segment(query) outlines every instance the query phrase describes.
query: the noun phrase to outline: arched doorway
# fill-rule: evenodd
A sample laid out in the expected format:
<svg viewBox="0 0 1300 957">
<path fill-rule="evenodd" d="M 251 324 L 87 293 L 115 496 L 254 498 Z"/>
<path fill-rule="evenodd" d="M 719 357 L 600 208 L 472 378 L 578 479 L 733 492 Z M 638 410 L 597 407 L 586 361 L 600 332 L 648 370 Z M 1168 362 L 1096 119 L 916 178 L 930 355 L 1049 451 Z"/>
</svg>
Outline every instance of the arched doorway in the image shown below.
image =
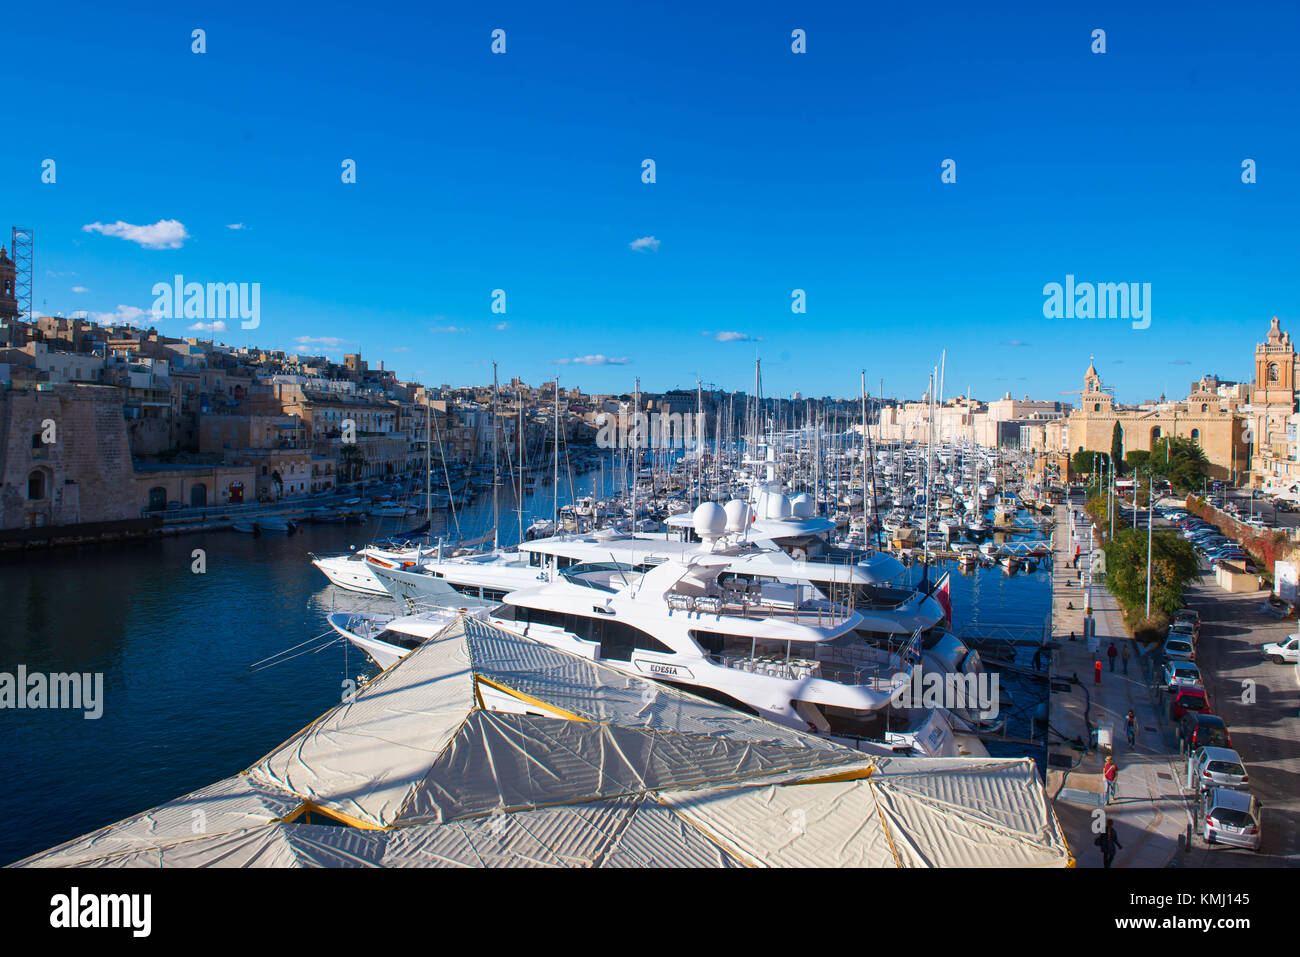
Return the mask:
<svg viewBox="0 0 1300 957">
<path fill-rule="evenodd" d="M 200 483 L 191 486 L 190 497 L 190 505 L 193 507 L 201 507 L 206 505 L 207 499 L 206 486 Z"/>
<path fill-rule="evenodd" d="M 148 495 L 148 510 L 163 510 L 166 508 L 167 494 L 165 487 L 158 486 L 150 489 Z"/>
</svg>

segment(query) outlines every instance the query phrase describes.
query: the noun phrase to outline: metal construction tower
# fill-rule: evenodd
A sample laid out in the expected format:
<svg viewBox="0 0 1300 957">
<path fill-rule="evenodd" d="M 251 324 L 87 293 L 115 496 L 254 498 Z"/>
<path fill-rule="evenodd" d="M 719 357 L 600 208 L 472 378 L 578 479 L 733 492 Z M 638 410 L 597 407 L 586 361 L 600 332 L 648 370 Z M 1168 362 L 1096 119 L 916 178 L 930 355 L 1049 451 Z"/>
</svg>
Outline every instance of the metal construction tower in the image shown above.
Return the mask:
<svg viewBox="0 0 1300 957">
<path fill-rule="evenodd" d="M 15 292 L 20 318 L 28 322 L 33 321 L 33 264 L 34 230 L 14 226 L 12 230 L 11 253 L 16 269 Z"/>
</svg>

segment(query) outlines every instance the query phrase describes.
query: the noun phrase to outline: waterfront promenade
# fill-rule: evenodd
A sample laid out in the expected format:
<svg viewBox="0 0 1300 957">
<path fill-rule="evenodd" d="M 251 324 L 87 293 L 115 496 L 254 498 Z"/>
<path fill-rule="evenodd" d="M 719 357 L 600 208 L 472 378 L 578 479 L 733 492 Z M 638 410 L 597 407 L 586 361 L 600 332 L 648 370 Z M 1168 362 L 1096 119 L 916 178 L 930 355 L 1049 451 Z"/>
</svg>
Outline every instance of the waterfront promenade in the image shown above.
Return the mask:
<svg viewBox="0 0 1300 957">
<path fill-rule="evenodd" d="M 1176 755 L 1166 745 L 1173 736 L 1162 697 L 1145 677 L 1138 647 L 1129 636 L 1115 598 L 1102 586 L 1094 582 L 1090 591 L 1097 640 L 1090 642 L 1085 636 L 1084 617 L 1092 542 L 1086 524 L 1072 531 L 1069 508 L 1078 506 L 1057 506 L 1053 542 L 1053 639 L 1061 646 L 1052 659 L 1053 682 L 1080 680 L 1068 690 L 1053 690 L 1049 711 L 1050 741 L 1047 789 L 1079 867 L 1102 867 L 1102 855 L 1093 843 L 1108 817 L 1115 822 L 1121 849 L 1112 865 L 1116 867 L 1162 867 L 1179 862 L 1188 820 Z M 1115 800 L 1102 810 L 1102 769 L 1106 754 L 1113 756 L 1120 770 Z M 1126 643 L 1131 655 L 1126 675 L 1119 659 L 1112 674 L 1105 653 L 1112 639 L 1121 650 Z M 1134 710 L 1139 728 L 1135 747 L 1128 746 L 1124 728 L 1126 713 Z M 1112 749 L 1102 751 L 1092 746 L 1097 727 L 1111 728 Z M 1095 662 L 1102 662 L 1101 683 L 1095 681 Z M 1077 569 L 1072 567 L 1076 542 L 1080 551 Z M 1078 746 L 1061 742 L 1064 736 Z"/>
</svg>

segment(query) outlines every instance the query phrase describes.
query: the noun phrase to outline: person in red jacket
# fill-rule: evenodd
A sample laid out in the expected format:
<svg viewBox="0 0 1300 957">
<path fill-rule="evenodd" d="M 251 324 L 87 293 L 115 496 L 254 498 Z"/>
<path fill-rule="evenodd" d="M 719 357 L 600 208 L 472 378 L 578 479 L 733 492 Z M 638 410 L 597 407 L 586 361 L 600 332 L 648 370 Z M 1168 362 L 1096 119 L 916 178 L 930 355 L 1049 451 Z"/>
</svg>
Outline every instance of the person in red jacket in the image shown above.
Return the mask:
<svg viewBox="0 0 1300 957">
<path fill-rule="evenodd" d="M 1116 660 L 1119 653 L 1116 645 L 1113 640 L 1108 647 L 1107 654 L 1109 661 L 1109 670 L 1113 673 L 1115 669 Z"/>
<path fill-rule="evenodd" d="M 1114 762 L 1112 757 L 1107 756 L 1103 770 L 1103 775 L 1105 783 L 1105 787 L 1104 804 L 1109 804 L 1114 799 L 1117 787 L 1118 767 Z"/>
</svg>

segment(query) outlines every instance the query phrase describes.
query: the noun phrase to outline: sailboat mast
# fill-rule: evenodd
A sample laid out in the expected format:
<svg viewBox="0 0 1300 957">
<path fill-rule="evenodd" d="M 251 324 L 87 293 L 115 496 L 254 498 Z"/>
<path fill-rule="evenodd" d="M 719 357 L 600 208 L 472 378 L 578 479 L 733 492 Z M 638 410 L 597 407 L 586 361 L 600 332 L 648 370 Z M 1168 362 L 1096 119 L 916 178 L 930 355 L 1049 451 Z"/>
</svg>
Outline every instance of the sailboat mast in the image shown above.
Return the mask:
<svg viewBox="0 0 1300 957">
<path fill-rule="evenodd" d="M 632 451 L 635 456 L 631 477 L 631 537 L 634 549 L 637 526 L 637 485 L 640 457 L 640 439 L 639 418 L 640 412 L 639 389 L 639 376 L 634 378 L 632 446 Z M 635 556 L 633 551 L 632 564 L 635 564 Z"/>
<path fill-rule="evenodd" d="M 862 473 L 863 519 L 863 542 L 866 543 L 868 526 L 868 509 L 867 460 L 866 456 L 867 448 L 867 414 L 865 376 L 865 370 L 862 370 L 861 379 L 861 416 L 862 428 L 860 465 Z"/>
<path fill-rule="evenodd" d="M 497 420 L 498 402 L 498 385 L 497 364 L 493 361 L 493 377 L 494 383 L 492 413 L 493 469 L 493 538 L 494 550 L 499 548 L 499 508 L 498 485 L 498 424 Z"/>
<path fill-rule="evenodd" d="M 554 406 L 553 462 L 554 497 L 553 502 L 553 534 L 558 534 L 559 530 L 558 519 L 558 457 L 559 435 L 559 401 L 558 397 L 559 377 L 555 379 Z"/>
<path fill-rule="evenodd" d="M 525 478 L 524 425 L 524 409 L 521 390 L 517 387 L 516 394 L 516 399 L 518 406 L 519 474 L 517 505 L 519 532 L 519 542 L 524 542 L 524 527 L 523 522 Z"/>
<path fill-rule="evenodd" d="M 432 537 L 431 475 L 431 447 L 430 438 L 432 410 L 427 388 L 424 393 L 426 413 L 426 521 L 428 526 L 426 537 L 427 543 L 431 545 Z"/>
</svg>

